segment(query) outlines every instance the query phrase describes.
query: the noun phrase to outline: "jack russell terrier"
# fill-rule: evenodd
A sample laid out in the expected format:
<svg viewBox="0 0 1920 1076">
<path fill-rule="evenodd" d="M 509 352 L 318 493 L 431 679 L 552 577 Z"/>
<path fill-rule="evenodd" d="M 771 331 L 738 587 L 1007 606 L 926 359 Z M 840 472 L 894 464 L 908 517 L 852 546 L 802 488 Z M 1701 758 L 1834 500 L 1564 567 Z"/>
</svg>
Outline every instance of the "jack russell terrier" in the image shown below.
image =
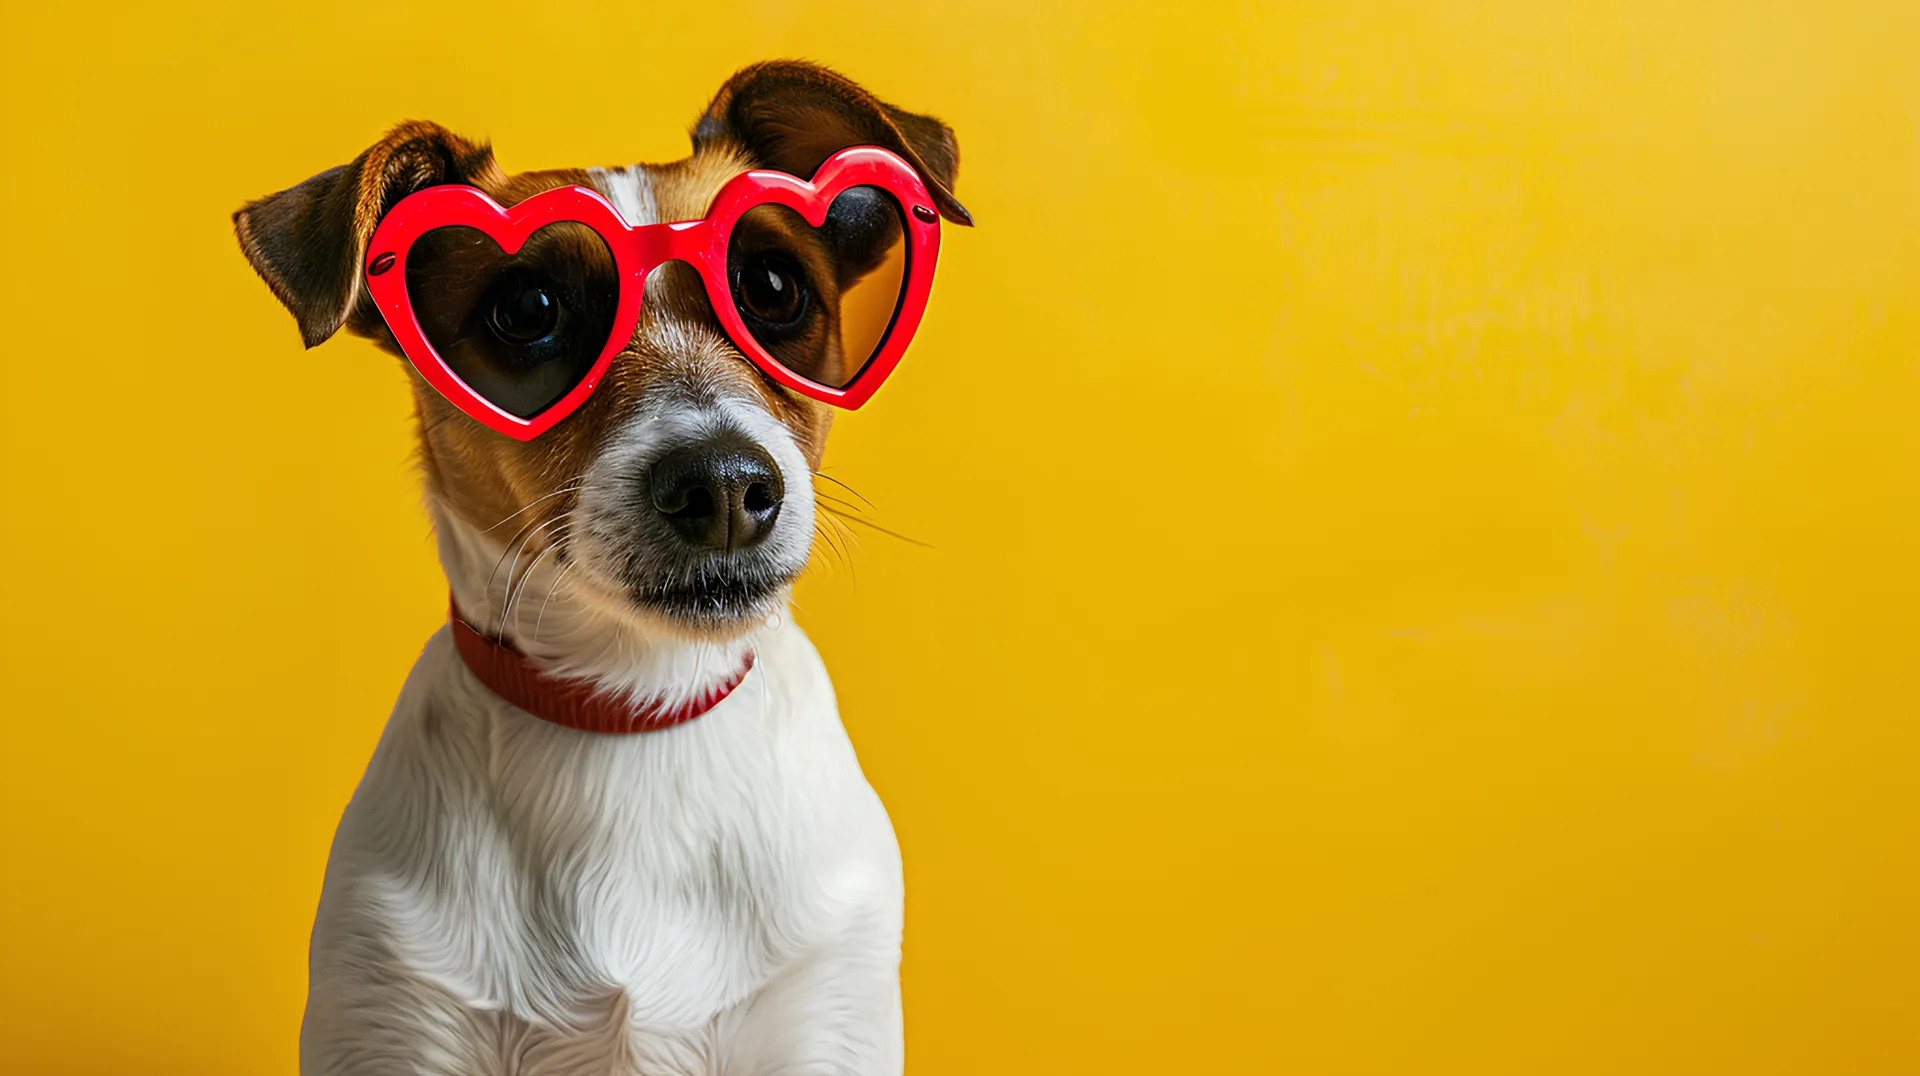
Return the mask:
<svg viewBox="0 0 1920 1076">
<path fill-rule="evenodd" d="M 887 105 L 844 77 L 809 63 L 771 62 L 744 68 L 722 87 L 693 129 L 693 155 L 673 163 L 506 174 L 488 149 L 430 123 L 406 122 L 350 163 L 243 207 L 233 216 L 241 248 L 314 347 L 343 327 L 408 360 L 429 506 L 453 613 L 415 663 L 332 845 L 312 938 L 300 1070 L 321 1074 L 899 1074 L 904 1062 L 898 976 L 904 887 L 896 838 L 842 728 L 827 671 L 786 607 L 821 522 L 813 491 L 834 404 L 857 407 L 897 359 L 925 302 L 939 220 L 972 223 L 952 194 L 959 153 L 945 124 Z"/>
</svg>

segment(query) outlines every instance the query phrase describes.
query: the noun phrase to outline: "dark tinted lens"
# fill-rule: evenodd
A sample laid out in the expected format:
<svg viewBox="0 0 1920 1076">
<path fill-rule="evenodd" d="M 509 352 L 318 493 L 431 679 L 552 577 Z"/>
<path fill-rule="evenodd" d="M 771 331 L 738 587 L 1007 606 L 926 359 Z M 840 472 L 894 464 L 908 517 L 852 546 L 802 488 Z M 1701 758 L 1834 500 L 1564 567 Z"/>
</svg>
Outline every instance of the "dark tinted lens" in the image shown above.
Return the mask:
<svg viewBox="0 0 1920 1076">
<path fill-rule="evenodd" d="M 540 229 L 512 256 L 476 228 L 456 227 L 437 229 L 423 235 L 408 252 L 406 266 L 408 296 L 426 337 L 459 378 L 475 392 L 507 412 L 528 419 L 559 400 L 585 377 L 608 343 L 617 306 L 618 284 L 612 253 L 596 232 L 582 224 L 562 221 Z"/>
<path fill-rule="evenodd" d="M 903 295 L 906 265 L 904 216 L 898 203 L 880 187 L 852 187 L 836 198 L 821 229 L 812 228 L 799 214 L 782 206 L 764 205 L 743 214 L 730 239 L 728 265 L 733 302 L 749 332 L 769 353 L 795 373 L 822 384 L 840 388 L 850 383 L 885 342 Z"/>
</svg>

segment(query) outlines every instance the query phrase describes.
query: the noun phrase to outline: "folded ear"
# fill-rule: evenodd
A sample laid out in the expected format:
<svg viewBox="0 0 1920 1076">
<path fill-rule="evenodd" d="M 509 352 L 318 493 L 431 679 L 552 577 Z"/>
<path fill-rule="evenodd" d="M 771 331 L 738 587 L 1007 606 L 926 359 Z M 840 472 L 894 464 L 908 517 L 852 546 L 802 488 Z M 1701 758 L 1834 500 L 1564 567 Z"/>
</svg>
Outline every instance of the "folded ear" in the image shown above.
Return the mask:
<svg viewBox="0 0 1920 1076">
<path fill-rule="evenodd" d="M 351 322 L 356 331 L 378 332 L 378 315 L 363 297 L 361 278 L 366 246 L 384 213 L 405 196 L 428 186 L 492 179 L 497 171 L 489 146 L 471 143 L 430 122 L 403 123 L 350 163 L 327 170 L 294 187 L 250 203 L 232 215 L 241 250 L 280 301 L 295 315 L 306 347 L 314 347 Z"/>
<path fill-rule="evenodd" d="M 943 216 L 955 223 L 970 226 L 973 219 L 952 193 L 960 158 L 953 131 L 935 118 L 912 113 L 885 103 L 842 75 L 817 65 L 799 61 L 770 61 L 743 68 L 724 84 L 692 130 L 696 151 L 714 142 L 733 141 L 758 162 L 801 177 L 810 177 L 827 156 L 853 145 L 876 145 L 894 152 L 916 167 Z"/>
</svg>

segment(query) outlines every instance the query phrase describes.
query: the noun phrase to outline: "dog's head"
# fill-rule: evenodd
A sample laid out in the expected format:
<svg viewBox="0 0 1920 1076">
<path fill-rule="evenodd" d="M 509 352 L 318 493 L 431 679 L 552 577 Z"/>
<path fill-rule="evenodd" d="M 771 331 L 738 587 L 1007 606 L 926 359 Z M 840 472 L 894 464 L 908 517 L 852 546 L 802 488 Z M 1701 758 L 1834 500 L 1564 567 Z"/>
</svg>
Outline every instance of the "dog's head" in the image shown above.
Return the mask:
<svg viewBox="0 0 1920 1076">
<path fill-rule="evenodd" d="M 649 279 L 643 317 L 590 399 L 543 435 L 524 443 L 482 427 L 412 374 L 424 468 L 437 514 L 486 552 L 512 547 L 515 564 L 537 563 L 549 553 L 567 588 L 599 609 L 692 638 L 730 638 L 777 609 L 810 555 L 816 521 L 813 487 L 831 417 L 829 408 L 776 385 L 739 351 L 722 330 L 692 269 L 670 261 Z M 777 61 L 743 69 L 724 85 L 694 126 L 692 156 L 667 164 L 507 174 L 489 150 L 431 123 L 404 123 L 353 161 L 240 209 L 234 223 L 246 257 L 296 318 L 308 347 L 344 328 L 400 353 L 360 277 L 367 244 L 385 211 L 416 190 L 439 184 L 470 184 L 506 206 L 552 188 L 575 184 L 599 190 L 632 225 L 699 219 L 727 180 L 753 167 L 770 167 L 806 178 L 835 151 L 854 145 L 884 146 L 914 166 L 947 219 L 971 223 L 952 193 L 959 158 L 953 133 L 939 121 L 887 105 L 842 76 L 810 64 Z M 785 260 L 763 301 L 780 304 L 802 288 L 809 319 L 784 344 L 797 367 L 830 370 L 838 360 L 838 292 L 894 234 L 853 212 L 815 234 L 765 235 Z M 543 305 L 567 298 L 501 287 L 461 268 L 456 251 L 442 288 L 472 287 L 474 304 L 494 304 L 472 346 L 510 349 L 517 322 L 540 319 Z M 557 240 L 537 252 L 550 279 L 589 278 L 602 251 Z M 479 600 L 498 603 L 505 595 L 489 581 Z"/>
</svg>

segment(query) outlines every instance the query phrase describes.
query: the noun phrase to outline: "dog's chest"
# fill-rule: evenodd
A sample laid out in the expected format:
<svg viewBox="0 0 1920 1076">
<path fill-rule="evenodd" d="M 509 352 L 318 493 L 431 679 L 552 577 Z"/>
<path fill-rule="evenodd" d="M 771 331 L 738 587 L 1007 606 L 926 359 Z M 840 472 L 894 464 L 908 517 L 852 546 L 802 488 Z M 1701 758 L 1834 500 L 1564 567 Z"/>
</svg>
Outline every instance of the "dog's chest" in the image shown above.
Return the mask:
<svg viewBox="0 0 1920 1076">
<path fill-rule="evenodd" d="M 648 1040 L 693 1043 L 792 962 L 831 942 L 880 906 L 898 913 L 899 867 L 890 827 L 851 753 L 818 666 L 775 651 L 723 707 L 685 727 L 641 736 L 604 737 L 547 726 L 504 708 L 457 673 L 435 641 L 417 669 L 338 836 L 316 934 L 377 932 L 382 974 L 416 982 L 440 1004 L 498 1022 L 501 1033 L 548 1038 L 560 1049 Z"/>
</svg>

